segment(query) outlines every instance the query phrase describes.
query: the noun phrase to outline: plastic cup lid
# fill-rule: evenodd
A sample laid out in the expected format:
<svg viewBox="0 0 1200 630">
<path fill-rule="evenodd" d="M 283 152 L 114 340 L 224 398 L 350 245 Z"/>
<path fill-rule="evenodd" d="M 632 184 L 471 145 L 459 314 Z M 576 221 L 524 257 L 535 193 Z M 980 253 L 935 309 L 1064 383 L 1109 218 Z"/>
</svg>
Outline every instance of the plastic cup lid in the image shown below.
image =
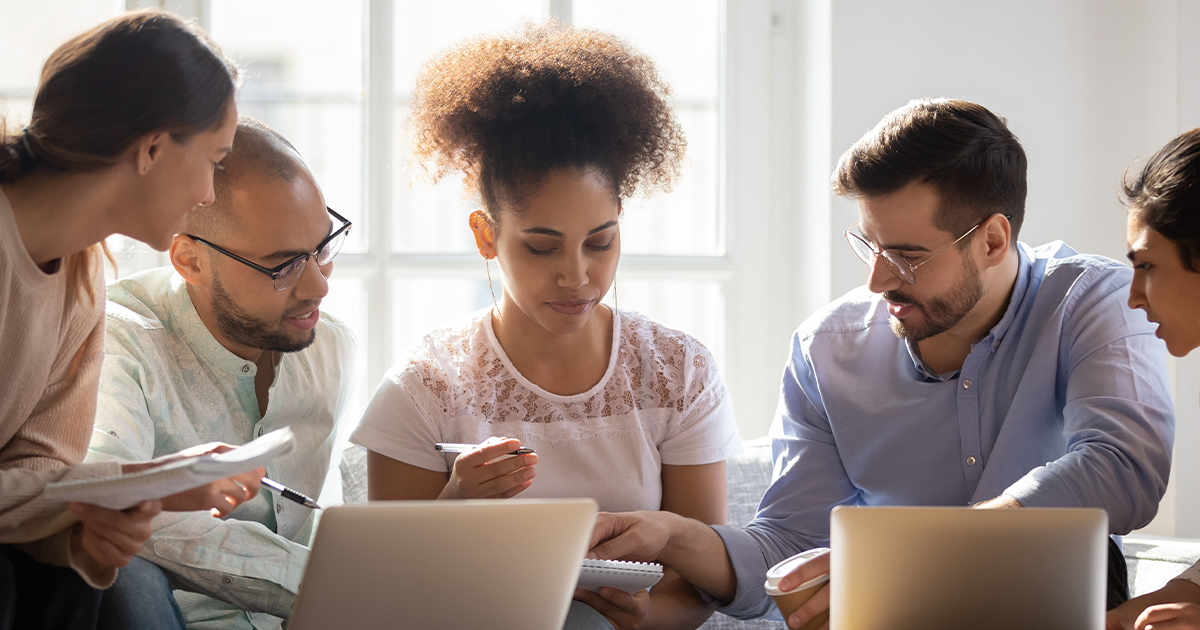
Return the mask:
<svg viewBox="0 0 1200 630">
<path fill-rule="evenodd" d="M 778 581 L 798 567 L 812 558 L 827 552 L 827 548 L 815 548 L 790 557 L 772 567 L 767 573 L 767 579 L 764 586 L 768 595 L 776 596 L 807 589 L 830 580 L 829 573 L 821 575 L 806 582 L 789 591 L 785 592 L 778 589 Z"/>
</svg>

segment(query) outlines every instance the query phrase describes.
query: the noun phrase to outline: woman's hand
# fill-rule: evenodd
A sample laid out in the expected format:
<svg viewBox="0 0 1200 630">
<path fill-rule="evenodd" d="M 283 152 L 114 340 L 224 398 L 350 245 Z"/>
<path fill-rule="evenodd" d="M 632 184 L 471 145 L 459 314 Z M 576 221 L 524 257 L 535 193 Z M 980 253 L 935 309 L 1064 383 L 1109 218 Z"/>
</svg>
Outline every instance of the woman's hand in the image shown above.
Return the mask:
<svg viewBox="0 0 1200 630">
<path fill-rule="evenodd" d="M 132 557 L 140 550 L 143 542 L 149 538 L 152 532 L 151 521 L 162 509 L 160 501 L 147 501 L 124 511 L 111 510 L 97 506 L 80 503 L 70 503 L 68 508 L 80 518 L 80 522 L 72 532 L 71 545 L 73 553 L 84 552 L 105 567 L 121 567 L 127 565 Z"/>
<path fill-rule="evenodd" d="M 459 455 L 454 464 L 450 479 L 440 494 L 438 499 L 508 498 L 516 495 L 530 487 L 536 474 L 534 467 L 539 459 L 534 453 L 505 457 L 521 447 L 520 440 L 494 437 L 485 441 L 475 450 Z"/>
<path fill-rule="evenodd" d="M 574 598 L 590 606 L 606 618 L 618 630 L 634 630 L 639 628 L 649 612 L 650 604 L 650 594 L 645 590 L 640 590 L 636 593 L 632 594 L 609 587 L 601 587 L 599 594 L 585 589 L 576 589 Z"/>
<path fill-rule="evenodd" d="M 1200 630 L 1200 607 L 1192 603 L 1172 603 L 1153 606 L 1143 611 L 1136 621 L 1134 626 L 1135 630 Z"/>
<path fill-rule="evenodd" d="M 214 516 L 221 517 L 228 515 L 239 505 L 254 498 L 257 494 L 260 487 L 261 479 L 265 474 L 265 468 L 260 467 L 249 471 L 170 496 L 161 498 L 161 509 L 165 511 L 194 511 L 209 510 Z M 174 454 L 143 462 L 122 464 L 122 474 L 144 471 L 192 457 L 226 452 L 237 447 L 222 443 L 211 443 L 185 449 Z"/>
</svg>

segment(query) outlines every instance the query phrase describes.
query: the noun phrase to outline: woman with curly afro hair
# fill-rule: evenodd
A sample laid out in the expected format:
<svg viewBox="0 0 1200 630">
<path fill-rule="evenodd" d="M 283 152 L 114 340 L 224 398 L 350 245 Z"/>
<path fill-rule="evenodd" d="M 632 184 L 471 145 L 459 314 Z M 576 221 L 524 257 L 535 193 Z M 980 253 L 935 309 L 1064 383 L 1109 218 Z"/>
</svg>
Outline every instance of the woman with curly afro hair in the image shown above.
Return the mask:
<svg viewBox="0 0 1200 630">
<path fill-rule="evenodd" d="M 725 459 L 741 448 L 729 397 L 710 352 L 697 340 L 636 313 L 600 304 L 613 283 L 619 258 L 622 201 L 637 193 L 668 189 L 678 176 L 686 142 L 668 102 L 669 90 L 648 58 L 613 36 L 551 22 L 510 35 L 466 40 L 427 64 L 418 79 L 411 123 L 416 155 L 436 177 L 461 172 L 483 206 L 468 217 L 480 254 L 503 270 L 503 294 L 495 306 L 430 334 L 384 378 L 352 440 L 369 451 L 369 494 L 372 499 L 436 499 L 500 497 L 592 497 L 606 511 L 667 510 L 711 524 L 724 523 L 726 514 Z M 670 571 L 650 592 L 577 591 L 567 627 L 696 628 L 711 614 L 694 589 Z M 456 457 L 433 451 L 434 442 L 482 443 L 481 447 Z M 501 458 L 520 447 L 534 448 L 536 452 Z"/>
</svg>

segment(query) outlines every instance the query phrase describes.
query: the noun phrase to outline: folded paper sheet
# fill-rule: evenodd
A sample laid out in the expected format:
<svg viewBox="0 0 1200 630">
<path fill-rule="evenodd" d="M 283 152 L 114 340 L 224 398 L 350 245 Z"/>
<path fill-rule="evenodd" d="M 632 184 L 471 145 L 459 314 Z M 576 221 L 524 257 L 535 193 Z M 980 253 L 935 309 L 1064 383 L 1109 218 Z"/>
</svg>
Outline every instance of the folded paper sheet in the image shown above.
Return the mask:
<svg viewBox="0 0 1200 630">
<path fill-rule="evenodd" d="M 294 447 L 294 437 L 290 428 L 285 427 L 262 436 L 244 445 L 217 455 L 196 456 L 140 472 L 113 477 L 52 483 L 47 485 L 45 496 L 53 500 L 88 503 L 115 510 L 122 510 L 135 506 L 142 501 L 161 498 L 179 493 L 262 466 L 280 456 L 290 452 Z"/>
</svg>

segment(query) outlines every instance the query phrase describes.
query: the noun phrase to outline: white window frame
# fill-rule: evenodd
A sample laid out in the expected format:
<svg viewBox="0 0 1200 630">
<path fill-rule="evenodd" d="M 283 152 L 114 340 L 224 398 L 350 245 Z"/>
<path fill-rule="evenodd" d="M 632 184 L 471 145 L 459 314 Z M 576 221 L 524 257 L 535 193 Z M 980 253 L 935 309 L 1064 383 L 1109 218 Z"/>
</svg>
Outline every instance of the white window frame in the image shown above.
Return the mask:
<svg viewBox="0 0 1200 630">
<path fill-rule="evenodd" d="M 801 236 L 829 234 L 828 181 L 803 174 L 829 172 L 828 130 L 805 121 L 820 120 L 830 107 L 817 96 L 822 79 L 828 85 L 827 64 L 821 66 L 821 41 L 829 42 L 829 10 L 826 2 L 798 3 L 781 0 L 722 0 L 719 117 L 718 217 L 726 227 L 716 256 L 622 255 L 620 277 L 718 282 L 725 299 L 724 377 L 731 391 L 742 436 L 747 439 L 765 435 L 774 414 L 790 334 L 805 315 L 830 299 L 829 238 Z M 365 66 L 364 158 L 366 253 L 343 252 L 337 259 L 338 277 L 360 279 L 365 285 L 368 343 L 365 376 L 371 384 L 378 382 L 395 361 L 389 317 L 393 295 L 392 280 L 399 277 L 432 276 L 486 279 L 477 255 L 467 253 L 425 254 L 390 253 L 392 232 L 396 90 L 393 84 L 394 1 L 364 0 Z M 210 0 L 127 0 L 128 9 L 160 5 L 209 27 Z M 571 22 L 573 0 L 548 0 L 550 14 L 565 22 Z M 798 206 L 808 206 L 816 211 L 798 213 Z"/>
</svg>

